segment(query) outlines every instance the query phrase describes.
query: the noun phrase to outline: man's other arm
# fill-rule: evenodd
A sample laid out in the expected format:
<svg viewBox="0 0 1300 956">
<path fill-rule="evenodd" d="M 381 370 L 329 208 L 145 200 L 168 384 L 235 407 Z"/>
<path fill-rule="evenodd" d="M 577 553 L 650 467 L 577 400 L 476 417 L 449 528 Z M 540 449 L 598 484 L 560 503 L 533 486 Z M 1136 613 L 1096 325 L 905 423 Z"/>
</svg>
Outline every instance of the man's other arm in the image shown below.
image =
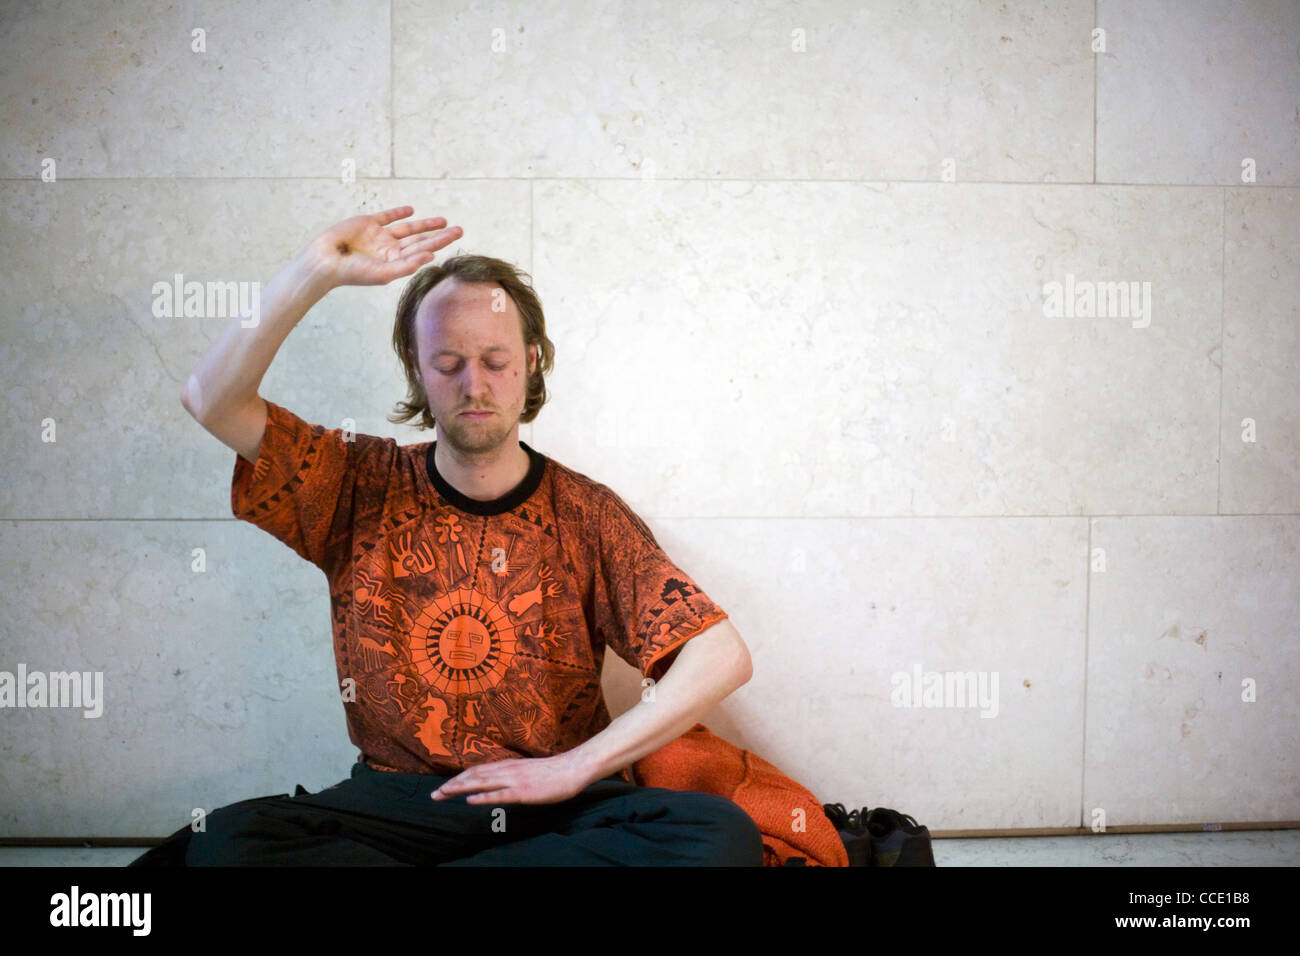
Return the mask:
<svg viewBox="0 0 1300 956">
<path fill-rule="evenodd" d="M 683 734 L 703 718 L 713 707 L 752 678 L 752 663 L 747 646 L 727 617 L 682 644 L 668 670 L 654 687 L 652 700 L 640 699 L 636 705 L 615 719 L 602 731 L 563 755 L 573 761 L 579 775 L 589 783 L 604 778 L 662 747 Z"/>
</svg>

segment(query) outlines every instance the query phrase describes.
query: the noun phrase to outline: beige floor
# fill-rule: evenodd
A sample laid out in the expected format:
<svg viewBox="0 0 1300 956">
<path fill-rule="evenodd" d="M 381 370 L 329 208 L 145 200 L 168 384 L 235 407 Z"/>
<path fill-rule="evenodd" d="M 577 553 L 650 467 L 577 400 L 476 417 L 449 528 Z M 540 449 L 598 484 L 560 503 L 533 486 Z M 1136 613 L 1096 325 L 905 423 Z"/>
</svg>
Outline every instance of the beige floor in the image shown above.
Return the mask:
<svg viewBox="0 0 1300 956">
<path fill-rule="evenodd" d="M 1294 866 L 1300 863 L 1300 830 L 1263 831 L 980 839 L 935 840 L 933 849 L 938 866 Z M 0 848 L 0 866 L 124 866 L 145 850 L 144 848 Z"/>
</svg>

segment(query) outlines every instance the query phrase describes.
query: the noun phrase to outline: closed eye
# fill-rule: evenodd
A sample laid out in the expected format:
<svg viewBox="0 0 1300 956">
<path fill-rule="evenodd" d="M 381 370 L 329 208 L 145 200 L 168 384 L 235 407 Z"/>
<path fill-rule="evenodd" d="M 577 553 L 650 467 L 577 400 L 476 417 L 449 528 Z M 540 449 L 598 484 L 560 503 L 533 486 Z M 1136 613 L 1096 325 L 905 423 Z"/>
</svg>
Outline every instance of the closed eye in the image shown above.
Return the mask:
<svg viewBox="0 0 1300 956">
<path fill-rule="evenodd" d="M 439 368 L 438 370 L 441 374 L 448 375 L 456 373 L 461 366 L 459 365 L 449 368 Z M 498 371 L 503 370 L 507 367 L 508 363 L 501 365 L 493 365 L 489 364 L 486 366 L 489 370 Z"/>
</svg>

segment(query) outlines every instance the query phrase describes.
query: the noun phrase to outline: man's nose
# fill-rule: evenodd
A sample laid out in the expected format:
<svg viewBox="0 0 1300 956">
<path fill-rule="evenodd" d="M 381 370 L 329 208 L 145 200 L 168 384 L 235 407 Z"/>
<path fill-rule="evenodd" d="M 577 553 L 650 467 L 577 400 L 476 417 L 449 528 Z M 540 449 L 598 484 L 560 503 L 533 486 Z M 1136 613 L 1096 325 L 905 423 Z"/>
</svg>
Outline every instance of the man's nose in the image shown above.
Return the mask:
<svg viewBox="0 0 1300 956">
<path fill-rule="evenodd" d="M 487 377 L 483 369 L 472 363 L 467 363 L 461 379 L 462 390 L 469 399 L 477 399 L 487 393 Z"/>
</svg>

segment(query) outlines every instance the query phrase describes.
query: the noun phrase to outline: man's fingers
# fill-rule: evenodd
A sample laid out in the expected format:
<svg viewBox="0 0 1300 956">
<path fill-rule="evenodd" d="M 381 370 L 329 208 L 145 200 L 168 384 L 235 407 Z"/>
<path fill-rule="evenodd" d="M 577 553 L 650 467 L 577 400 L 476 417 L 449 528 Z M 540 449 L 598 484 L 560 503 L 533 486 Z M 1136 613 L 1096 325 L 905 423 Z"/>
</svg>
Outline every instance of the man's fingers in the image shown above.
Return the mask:
<svg viewBox="0 0 1300 956">
<path fill-rule="evenodd" d="M 411 236 L 417 232 L 422 233 L 446 226 L 446 218 L 439 217 L 400 223 L 388 231 L 393 237 L 401 239 Z"/>
<path fill-rule="evenodd" d="M 463 774 L 443 785 L 443 793 L 448 792 L 447 787 L 451 784 L 453 792 L 503 792 L 513 787 L 516 781 L 513 773 L 488 768 L 488 765 L 480 765 L 483 769 L 476 768 L 476 772 L 472 775 L 467 776 Z"/>
<path fill-rule="evenodd" d="M 508 787 L 494 790 L 477 792 L 467 795 L 466 802 L 474 804 L 519 802 L 508 797 L 511 791 Z"/>
<path fill-rule="evenodd" d="M 381 267 L 377 277 L 385 284 L 399 278 L 409 275 L 421 266 L 433 260 L 434 256 L 432 252 L 419 252 L 396 259 Z"/>
<path fill-rule="evenodd" d="M 421 248 L 427 245 L 445 244 L 449 239 L 445 234 L 460 227 L 452 227 L 452 230 L 445 229 L 431 234 L 422 233 L 401 239 L 398 243 L 398 247 L 403 254 L 408 254 L 415 248 Z M 449 238 L 458 238 L 457 234 Z"/>
<path fill-rule="evenodd" d="M 374 217 L 380 225 L 386 225 L 391 222 L 407 217 L 413 212 L 413 207 L 407 206 L 399 206 L 374 214 Z"/>
</svg>

